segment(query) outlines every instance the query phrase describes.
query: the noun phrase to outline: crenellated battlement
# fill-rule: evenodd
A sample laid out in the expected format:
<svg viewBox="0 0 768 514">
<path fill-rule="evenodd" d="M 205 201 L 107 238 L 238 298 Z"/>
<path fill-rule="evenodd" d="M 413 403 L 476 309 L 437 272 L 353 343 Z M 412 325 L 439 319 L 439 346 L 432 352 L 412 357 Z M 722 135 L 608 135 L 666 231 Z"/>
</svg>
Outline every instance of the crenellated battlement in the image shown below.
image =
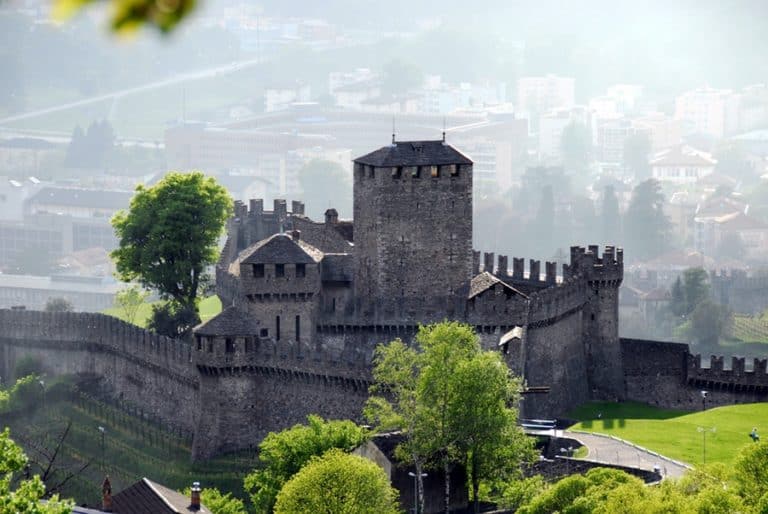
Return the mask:
<svg viewBox="0 0 768 514">
<path fill-rule="evenodd" d="M 564 275 L 581 274 L 590 282 L 620 282 L 623 278 L 623 249 L 608 245 L 600 256 L 600 249 L 598 245 L 590 245 L 586 248 L 579 246 L 572 246 L 570 250 L 570 264 L 564 267 Z"/>
<path fill-rule="evenodd" d="M 693 355 L 688 353 L 687 362 L 687 382 L 691 385 L 695 385 L 702 388 L 757 392 L 764 393 L 768 392 L 768 374 L 767 369 L 768 359 L 755 358 L 749 362 L 743 357 L 732 356 L 729 363 L 725 357 L 712 355 L 709 360 L 708 367 L 703 364 L 701 354 Z"/>
</svg>

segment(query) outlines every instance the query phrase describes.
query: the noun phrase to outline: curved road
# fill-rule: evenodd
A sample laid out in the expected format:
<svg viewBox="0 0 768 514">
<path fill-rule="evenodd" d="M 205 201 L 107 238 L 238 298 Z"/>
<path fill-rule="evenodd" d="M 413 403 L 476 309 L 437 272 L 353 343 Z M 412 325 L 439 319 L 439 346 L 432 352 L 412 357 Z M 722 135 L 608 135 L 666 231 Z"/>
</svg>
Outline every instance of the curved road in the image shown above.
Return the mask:
<svg viewBox="0 0 768 514">
<path fill-rule="evenodd" d="M 564 436 L 577 440 L 587 447 L 589 453 L 585 458 L 589 460 L 634 467 L 651 470 L 657 465 L 661 471 L 662 476 L 676 478 L 682 476 L 690 467 L 683 463 L 660 455 L 652 451 L 614 437 L 599 434 L 565 431 Z"/>
</svg>

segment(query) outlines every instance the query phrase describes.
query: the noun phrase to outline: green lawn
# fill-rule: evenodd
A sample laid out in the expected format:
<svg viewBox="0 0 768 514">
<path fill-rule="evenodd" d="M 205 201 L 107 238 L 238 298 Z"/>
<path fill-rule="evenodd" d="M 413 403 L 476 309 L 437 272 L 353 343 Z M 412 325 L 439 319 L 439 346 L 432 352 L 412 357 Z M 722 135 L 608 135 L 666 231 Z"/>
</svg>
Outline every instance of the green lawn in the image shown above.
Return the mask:
<svg viewBox="0 0 768 514">
<path fill-rule="evenodd" d="M 706 463 L 718 462 L 731 463 L 740 448 L 752 442 L 748 435 L 754 426 L 764 437 L 768 437 L 768 403 L 745 404 L 708 409 L 704 412 L 690 412 L 659 409 L 636 403 L 589 403 L 570 413 L 570 418 L 581 421 L 570 428 L 577 430 L 609 434 L 634 443 L 674 459 L 696 465 L 703 463 L 704 435 L 706 435 Z M 715 432 L 699 432 L 698 427 L 714 428 Z M 603 414 L 598 420 L 598 413 Z"/>
<path fill-rule="evenodd" d="M 218 314 L 222 309 L 222 305 L 218 296 L 214 295 L 204 298 L 200 303 L 200 315 L 203 322 Z M 151 307 L 154 303 L 144 303 L 139 309 L 134 322 L 137 326 L 145 327 L 151 313 Z M 121 309 L 113 307 L 102 312 L 120 319 L 126 320 L 124 312 Z"/>
</svg>

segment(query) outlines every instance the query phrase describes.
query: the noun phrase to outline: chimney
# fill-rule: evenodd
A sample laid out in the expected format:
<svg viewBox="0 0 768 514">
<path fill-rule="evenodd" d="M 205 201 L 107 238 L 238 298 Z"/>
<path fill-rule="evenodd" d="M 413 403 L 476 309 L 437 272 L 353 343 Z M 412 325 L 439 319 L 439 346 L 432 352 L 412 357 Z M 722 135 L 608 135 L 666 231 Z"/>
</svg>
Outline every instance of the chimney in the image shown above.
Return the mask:
<svg viewBox="0 0 768 514">
<path fill-rule="evenodd" d="M 112 512 L 111 484 L 108 476 L 106 476 L 102 484 L 102 511 L 107 512 Z"/>
<path fill-rule="evenodd" d="M 331 208 L 325 211 L 325 223 L 328 224 L 334 224 L 338 223 L 338 213 L 335 208 Z"/>
<path fill-rule="evenodd" d="M 291 236 L 294 241 L 298 241 L 300 240 L 301 232 L 300 230 L 295 229 L 291 231 Z"/>
<path fill-rule="evenodd" d="M 200 510 L 201 502 L 201 490 L 199 482 L 193 482 L 191 489 L 190 509 L 195 511 Z"/>
</svg>

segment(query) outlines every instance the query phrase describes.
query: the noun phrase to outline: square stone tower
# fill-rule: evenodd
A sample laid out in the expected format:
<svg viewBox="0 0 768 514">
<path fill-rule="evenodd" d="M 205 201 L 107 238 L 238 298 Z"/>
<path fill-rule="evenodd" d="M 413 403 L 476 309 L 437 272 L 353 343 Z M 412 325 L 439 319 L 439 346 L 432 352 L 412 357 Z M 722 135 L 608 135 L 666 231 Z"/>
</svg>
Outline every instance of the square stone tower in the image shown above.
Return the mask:
<svg viewBox="0 0 768 514">
<path fill-rule="evenodd" d="M 452 315 L 472 273 L 472 160 L 442 140 L 400 142 L 393 139 L 393 143 L 354 160 L 354 181 L 355 263 L 354 286 L 358 314 L 379 320 L 411 318 L 421 322 Z"/>
</svg>

